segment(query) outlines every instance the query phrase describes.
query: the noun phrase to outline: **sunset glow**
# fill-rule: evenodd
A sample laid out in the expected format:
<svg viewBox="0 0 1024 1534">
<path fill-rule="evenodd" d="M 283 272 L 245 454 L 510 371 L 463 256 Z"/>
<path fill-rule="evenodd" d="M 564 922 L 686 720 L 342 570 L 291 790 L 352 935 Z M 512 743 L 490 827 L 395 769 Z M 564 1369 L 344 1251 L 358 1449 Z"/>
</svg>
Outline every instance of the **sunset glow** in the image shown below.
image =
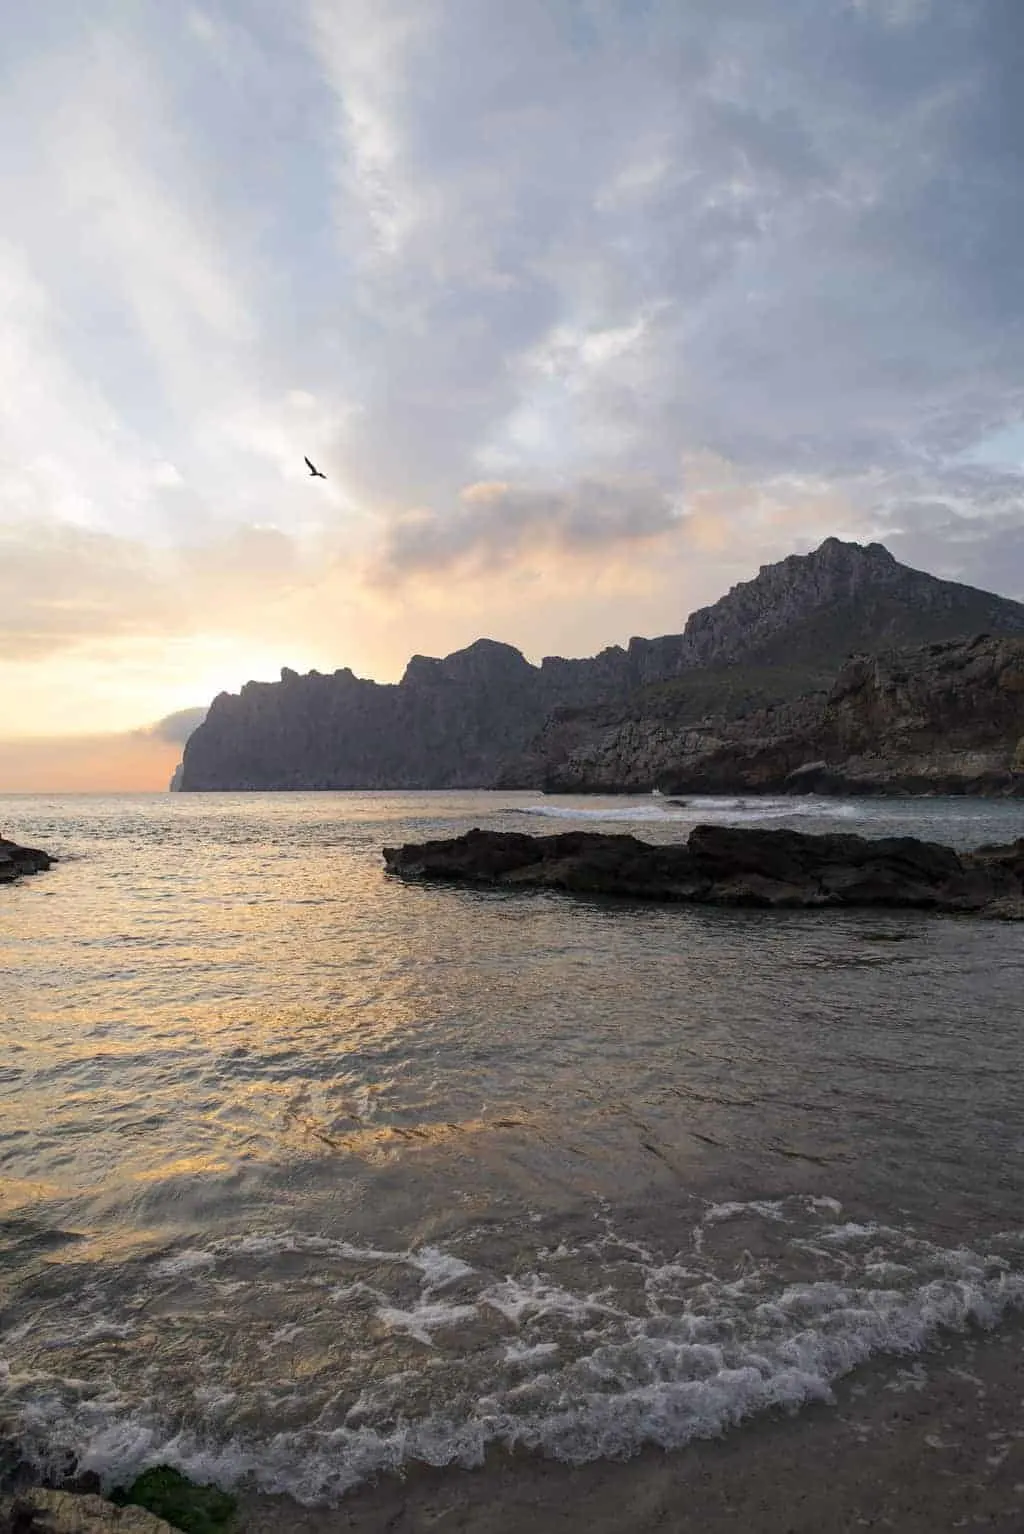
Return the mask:
<svg viewBox="0 0 1024 1534">
<path fill-rule="evenodd" d="M 1012 8 L 886 0 L 815 4 L 479 5 L 410 6 L 403 0 L 313 0 L 282 7 L 71 4 L 18 9 L 6 30 L 0 164 L 12 191 L 0 207 L 0 739 L 19 742 L 25 775 L 37 740 L 102 736 L 95 786 L 139 773 L 156 789 L 165 769 L 113 741 L 289 665 L 396 680 L 412 652 L 445 653 L 483 634 L 519 645 L 533 660 L 681 629 L 688 614 L 764 564 L 836 536 L 883 541 L 901 561 L 1013 596 L 1024 595 L 1019 330 L 1006 322 L 1019 300 L 1007 252 L 1017 247 L 1016 87 L 1001 74 Z"/>
</svg>

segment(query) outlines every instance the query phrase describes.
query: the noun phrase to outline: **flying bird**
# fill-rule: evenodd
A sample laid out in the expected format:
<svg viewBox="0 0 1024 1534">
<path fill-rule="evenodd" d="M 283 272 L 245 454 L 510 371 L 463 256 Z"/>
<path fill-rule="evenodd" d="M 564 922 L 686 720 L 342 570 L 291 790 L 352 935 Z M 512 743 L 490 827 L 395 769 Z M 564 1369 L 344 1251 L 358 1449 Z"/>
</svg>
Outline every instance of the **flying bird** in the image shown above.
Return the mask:
<svg viewBox="0 0 1024 1534">
<path fill-rule="evenodd" d="M 315 467 L 308 457 L 304 457 L 304 460 L 310 472 L 310 477 L 318 477 L 326 479 L 327 476 Z"/>
</svg>

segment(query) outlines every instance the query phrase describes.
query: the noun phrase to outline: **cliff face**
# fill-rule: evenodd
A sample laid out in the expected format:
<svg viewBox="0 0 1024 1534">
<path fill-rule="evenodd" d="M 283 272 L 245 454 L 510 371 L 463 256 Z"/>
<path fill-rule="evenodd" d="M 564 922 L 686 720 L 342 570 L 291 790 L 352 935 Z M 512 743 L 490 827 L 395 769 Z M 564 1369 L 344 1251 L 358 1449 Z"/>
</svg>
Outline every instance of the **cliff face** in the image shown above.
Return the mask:
<svg viewBox="0 0 1024 1534">
<path fill-rule="evenodd" d="M 484 640 L 443 660 L 413 656 L 400 683 L 386 686 L 357 678 L 350 670 L 302 676 L 285 669 L 279 683 L 249 683 L 239 695 L 223 694 L 214 700 L 206 720 L 187 742 L 179 780 L 183 790 L 231 788 L 244 789 L 401 788 L 477 785 L 493 780 L 499 763 L 536 725 L 542 709 L 536 696 L 535 671 L 514 648 Z"/>
<path fill-rule="evenodd" d="M 1024 640 L 981 636 L 969 642 L 941 644 L 853 660 L 841 673 L 829 697 L 821 726 L 826 762 L 836 764 L 837 777 L 847 786 L 870 792 L 1010 792 L 1024 795 Z"/>
<path fill-rule="evenodd" d="M 286 669 L 277 683 L 248 683 L 238 695 L 221 694 L 187 744 L 176 786 L 183 790 L 479 787 L 505 785 L 647 786 L 680 760 L 679 728 L 701 733 L 703 757 L 718 749 L 721 718 L 745 717 L 748 736 L 757 710 L 827 686 L 850 651 L 988 632 L 1024 635 L 1024 606 L 907 569 L 877 544 L 866 548 L 830 539 L 811 555 L 786 558 L 691 617 L 682 634 L 640 639 L 580 661 L 548 656 L 537 668 L 511 647 L 484 639 L 442 660 L 415 656 L 398 684 L 384 685 L 356 678 L 350 670 L 302 676 Z M 599 732 L 627 729 L 615 753 L 593 756 L 594 781 L 568 759 Z M 766 739 L 776 740 L 780 718 L 762 721 Z M 806 733 L 803 718 L 793 718 L 794 734 Z"/>
<path fill-rule="evenodd" d="M 662 718 L 635 709 L 580 717 L 575 740 L 566 743 L 549 724 L 550 750 L 544 780 L 550 790 L 603 792 L 648 791 L 656 787 L 673 794 L 730 792 L 965 793 L 1024 794 L 1024 640 L 984 636 L 851 659 L 828 691 L 731 717 Z"/>
<path fill-rule="evenodd" d="M 809 556 L 791 556 L 774 565 L 763 567 L 755 579 L 737 585 L 715 605 L 693 613 L 683 634 L 688 665 L 742 661 L 748 664 L 818 665 L 835 669 L 851 654 L 990 633 L 1024 635 L 1024 605 L 903 566 L 879 543 L 864 547 L 830 538 Z"/>
</svg>

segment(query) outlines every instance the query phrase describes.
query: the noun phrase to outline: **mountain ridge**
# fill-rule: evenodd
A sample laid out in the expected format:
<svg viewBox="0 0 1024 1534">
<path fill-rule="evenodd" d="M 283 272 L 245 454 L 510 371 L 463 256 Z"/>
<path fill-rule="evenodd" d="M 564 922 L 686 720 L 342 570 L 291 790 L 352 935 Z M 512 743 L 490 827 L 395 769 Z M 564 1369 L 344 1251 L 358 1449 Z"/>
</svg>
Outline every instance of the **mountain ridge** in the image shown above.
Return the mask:
<svg viewBox="0 0 1024 1534">
<path fill-rule="evenodd" d="M 529 748 L 556 711 L 621 705 L 645 688 L 682 686 L 703 670 L 746 665 L 761 669 L 764 701 L 769 702 L 776 679 L 785 698 L 781 662 L 798 671 L 807 687 L 828 686 L 848 654 L 896 645 L 967 638 L 981 630 L 1024 637 L 1024 604 L 902 566 L 880 543 L 863 546 L 831 538 L 808 555 L 792 555 L 731 588 L 719 601 L 692 614 L 681 633 L 629 640 L 586 658 L 545 657 L 535 666 L 515 647 L 486 637 L 442 658 L 413 655 L 398 683 L 379 683 L 357 677 L 350 669 L 302 675 L 283 667 L 279 683 L 247 683 L 238 694 L 221 693 L 187 743 L 177 781 L 181 791 L 486 787 L 536 782 Z"/>
</svg>

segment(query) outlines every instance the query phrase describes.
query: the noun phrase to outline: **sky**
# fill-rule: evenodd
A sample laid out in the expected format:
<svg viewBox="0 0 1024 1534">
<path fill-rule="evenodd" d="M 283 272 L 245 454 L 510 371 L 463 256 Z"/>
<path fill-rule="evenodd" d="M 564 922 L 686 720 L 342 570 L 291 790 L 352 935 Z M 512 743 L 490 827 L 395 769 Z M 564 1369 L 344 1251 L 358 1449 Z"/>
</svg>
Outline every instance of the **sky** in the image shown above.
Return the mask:
<svg viewBox="0 0 1024 1534">
<path fill-rule="evenodd" d="M 516 644 L 533 660 L 681 629 L 687 615 L 766 563 L 836 536 L 884 542 L 900 560 L 1024 598 L 1024 324 L 1019 269 L 1024 233 L 1024 6 L 1017 0 L 411 0 L 50 0 L 6 15 L 0 77 L 0 791 L 163 788 L 200 709 L 220 690 L 310 667 L 397 680 L 410 653 L 444 654 L 484 634 Z M 308 477 L 306 453 L 328 477 Z"/>
</svg>

